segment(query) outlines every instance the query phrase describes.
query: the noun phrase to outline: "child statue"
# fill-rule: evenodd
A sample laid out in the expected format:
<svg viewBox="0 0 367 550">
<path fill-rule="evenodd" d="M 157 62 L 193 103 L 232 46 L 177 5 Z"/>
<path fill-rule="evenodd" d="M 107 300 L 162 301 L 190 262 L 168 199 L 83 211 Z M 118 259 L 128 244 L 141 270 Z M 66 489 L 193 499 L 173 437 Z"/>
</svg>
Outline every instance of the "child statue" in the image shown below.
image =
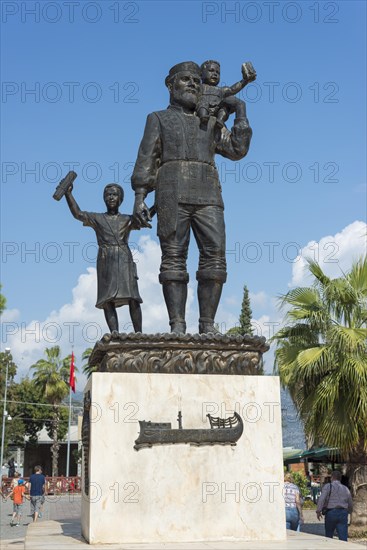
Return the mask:
<svg viewBox="0 0 367 550">
<path fill-rule="evenodd" d="M 127 242 L 131 230 L 140 228 L 134 222 L 132 216 L 119 213 L 119 206 L 123 202 L 124 194 L 122 187 L 115 183 L 110 184 L 105 187 L 103 196 L 107 209 L 106 213 L 98 213 L 81 211 L 72 194 L 73 184 L 71 184 L 66 191 L 65 196 L 72 215 L 86 226 L 92 227 L 95 231 L 99 247 L 97 261 L 97 283 L 98 289 L 96 307 L 104 310 L 106 321 L 111 333 L 118 333 L 118 320 L 116 308 L 128 304 L 131 318 L 135 332 L 142 332 L 142 315 L 140 305 L 143 301 L 139 295 L 137 269 Z"/>
<path fill-rule="evenodd" d="M 218 84 L 220 80 L 220 66 L 219 62 L 212 60 L 207 60 L 201 65 L 202 77 L 202 94 L 198 104 L 197 113 L 203 124 L 208 122 L 209 116 L 213 116 L 217 118 L 217 125 L 222 128 L 229 115 L 236 112 L 238 116 L 239 111 L 243 112 L 243 116 L 246 117 L 246 109 L 245 102 L 233 96 L 239 92 L 249 83 L 256 79 L 256 71 L 251 63 L 247 62 L 242 65 L 242 72 L 243 78 L 238 82 L 228 87 L 219 87 Z"/>
</svg>

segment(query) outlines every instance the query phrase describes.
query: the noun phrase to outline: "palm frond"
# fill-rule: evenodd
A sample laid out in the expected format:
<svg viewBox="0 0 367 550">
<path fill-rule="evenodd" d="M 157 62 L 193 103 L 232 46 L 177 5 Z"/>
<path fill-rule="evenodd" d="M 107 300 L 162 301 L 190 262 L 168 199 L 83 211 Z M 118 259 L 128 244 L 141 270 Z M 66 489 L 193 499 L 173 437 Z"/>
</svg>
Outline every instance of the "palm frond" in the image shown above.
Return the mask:
<svg viewBox="0 0 367 550">
<path fill-rule="evenodd" d="M 92 367 L 89 365 L 89 359 L 92 353 L 93 349 L 94 348 L 88 348 L 82 353 L 82 358 L 85 362 L 82 367 L 84 375 L 85 373 L 89 379 L 92 373 L 98 371 L 99 366 L 97 365 L 96 365 Z"/>
<path fill-rule="evenodd" d="M 308 268 L 311 273 L 315 278 L 322 286 L 326 286 L 330 283 L 330 279 L 326 276 L 318 262 L 310 258 L 306 258 L 306 260 L 308 264 Z"/>
<path fill-rule="evenodd" d="M 356 263 L 354 263 L 350 272 L 347 276 L 347 279 L 350 284 L 361 297 L 367 298 L 367 255 L 358 260 Z"/>
<path fill-rule="evenodd" d="M 314 441 L 320 441 L 332 447 L 338 447 L 342 453 L 350 453 L 358 447 L 367 448 L 367 259 L 364 257 L 354 264 L 350 272 L 332 280 L 328 277 L 317 262 L 308 259 L 308 267 L 314 278 L 314 286 L 293 289 L 281 297 L 281 307 L 288 307 L 285 317 L 286 325 L 278 331 L 272 339 L 276 344 L 274 373 L 279 374 L 282 385 L 287 388 L 304 423 L 306 434 Z"/>
<path fill-rule="evenodd" d="M 363 354 L 366 349 L 367 329 L 361 328 L 351 328 L 340 325 L 333 325 L 330 329 L 328 336 L 330 343 L 336 351 L 336 353 L 353 354 Z"/>
</svg>

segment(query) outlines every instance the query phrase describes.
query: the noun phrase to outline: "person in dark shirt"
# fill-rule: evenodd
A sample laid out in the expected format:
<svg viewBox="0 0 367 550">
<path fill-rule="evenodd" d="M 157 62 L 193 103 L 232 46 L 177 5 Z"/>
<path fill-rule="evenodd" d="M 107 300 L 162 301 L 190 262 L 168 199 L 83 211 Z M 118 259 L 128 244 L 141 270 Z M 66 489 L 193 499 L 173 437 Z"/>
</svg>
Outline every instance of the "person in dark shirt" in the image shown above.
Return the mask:
<svg viewBox="0 0 367 550">
<path fill-rule="evenodd" d="M 37 465 L 34 469 L 34 474 L 31 475 L 29 481 L 30 491 L 31 509 L 31 513 L 33 517 L 33 522 L 36 522 L 38 518 L 45 491 L 45 483 L 46 479 L 42 472 L 41 466 Z"/>
<path fill-rule="evenodd" d="M 8 477 L 12 477 L 13 478 L 15 474 L 15 462 L 13 456 L 8 462 L 9 469 L 8 470 Z"/>
<path fill-rule="evenodd" d="M 342 476 L 340 471 L 334 470 L 331 475 L 331 482 L 324 485 L 321 495 L 318 501 L 316 514 L 319 521 L 323 515 L 322 510 L 325 509 L 325 536 L 329 538 L 333 538 L 334 531 L 336 530 L 340 541 L 348 541 L 348 513 L 351 514 L 353 510 L 353 503 L 350 491 L 346 486 L 341 484 L 341 480 Z"/>
</svg>

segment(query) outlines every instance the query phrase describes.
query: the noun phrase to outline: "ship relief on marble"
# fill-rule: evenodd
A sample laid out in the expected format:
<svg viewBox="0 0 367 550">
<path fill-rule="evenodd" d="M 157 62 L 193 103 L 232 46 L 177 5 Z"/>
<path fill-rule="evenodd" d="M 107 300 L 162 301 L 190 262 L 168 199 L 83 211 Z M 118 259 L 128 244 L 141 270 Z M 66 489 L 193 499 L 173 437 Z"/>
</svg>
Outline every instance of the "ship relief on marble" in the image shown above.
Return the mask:
<svg viewBox="0 0 367 550">
<path fill-rule="evenodd" d="M 135 441 L 134 449 L 138 451 L 143 448 L 150 448 L 155 445 L 180 444 L 188 444 L 196 446 L 230 445 L 235 446 L 243 431 L 243 422 L 241 416 L 234 411 L 234 415 L 226 419 L 215 417 L 209 414 L 206 415 L 210 424 L 210 428 L 188 429 L 184 429 L 182 423 L 182 412 L 179 410 L 177 419 L 178 425 L 178 429 L 172 429 L 171 423 L 165 422 L 139 421 L 140 431 L 139 437 Z"/>
</svg>

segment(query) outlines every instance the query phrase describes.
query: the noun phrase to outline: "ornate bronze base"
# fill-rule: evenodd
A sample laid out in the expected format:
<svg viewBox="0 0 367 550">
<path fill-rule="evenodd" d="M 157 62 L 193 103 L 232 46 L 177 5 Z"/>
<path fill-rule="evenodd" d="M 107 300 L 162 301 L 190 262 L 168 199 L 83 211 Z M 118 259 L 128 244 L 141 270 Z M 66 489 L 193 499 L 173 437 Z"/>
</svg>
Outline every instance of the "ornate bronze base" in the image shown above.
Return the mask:
<svg viewBox="0 0 367 550">
<path fill-rule="evenodd" d="M 270 349 L 264 337 L 250 336 L 211 334 L 191 334 L 181 335 L 173 333 L 155 334 L 124 333 L 116 335 L 105 334 L 100 341 L 96 343 L 89 360 L 89 368 L 101 372 L 179 373 L 200 374 L 263 375 L 262 354 Z"/>
</svg>

